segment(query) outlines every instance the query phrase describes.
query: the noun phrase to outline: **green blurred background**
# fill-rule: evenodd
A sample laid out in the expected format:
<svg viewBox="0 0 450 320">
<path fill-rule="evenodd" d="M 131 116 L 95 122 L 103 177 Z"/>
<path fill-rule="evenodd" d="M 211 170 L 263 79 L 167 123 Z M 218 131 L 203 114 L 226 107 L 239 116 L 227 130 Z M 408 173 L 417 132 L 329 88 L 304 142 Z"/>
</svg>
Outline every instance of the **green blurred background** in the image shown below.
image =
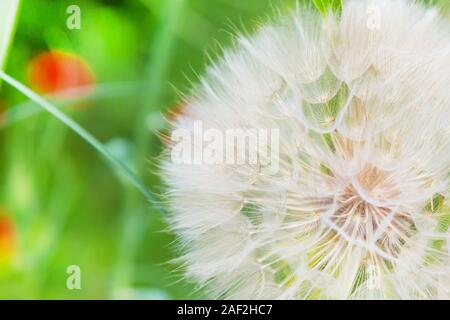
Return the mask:
<svg viewBox="0 0 450 320">
<path fill-rule="evenodd" d="M 156 210 L 124 178 L 119 176 L 86 142 L 51 116 L 43 112 L 13 88 L 3 83 L 0 90 L 1 126 L 0 139 L 0 248 L 3 252 L 0 262 L 0 298 L 41 299 L 108 299 L 112 298 L 161 299 L 204 298 L 203 293 L 181 277 L 176 264 L 169 262 L 178 254 L 172 245 L 175 238 L 167 229 L 163 215 Z M 90 93 L 64 99 L 50 99 L 107 146 L 111 152 L 129 165 L 144 182 L 156 192 L 163 192 L 157 165 L 162 147 L 157 131 L 164 130 L 166 113 L 180 98 L 180 92 L 186 93 L 208 64 L 207 56 L 218 57 L 222 46 L 228 46 L 236 30 L 252 29 L 274 12 L 274 7 L 288 9 L 295 1 L 234 0 L 24 0 L 22 4 L 17 23 L 16 33 L 9 55 L 6 72 L 31 88 L 40 88 L 30 77 L 30 70 L 40 54 L 54 50 L 75 55 L 93 73 L 95 89 Z M 66 289 L 67 269 L 72 264 L 81 268 L 81 290 Z M 81 29 L 69 30 L 66 26 L 68 6 L 77 4 L 81 11 Z"/>
<path fill-rule="evenodd" d="M 106 163 L 101 156 L 75 133 L 28 101 L 21 93 L 4 83 L 0 87 L 0 299 L 162 299 L 205 298 L 203 292 L 181 277 L 177 264 L 169 262 L 178 255 L 173 245 L 174 237 L 167 229 L 163 214 L 154 209 L 148 201 Z M 114 155 L 123 161 L 155 192 L 163 193 L 157 166 L 163 143 L 156 133 L 164 130 L 167 111 L 176 106 L 181 92 L 186 93 L 208 64 L 207 56 L 220 57 L 221 47 L 229 46 L 236 31 L 252 30 L 278 9 L 286 10 L 296 5 L 294 0 L 24 0 L 21 7 L 15 36 L 5 71 L 31 88 L 39 89 L 40 84 L 29 75 L 39 62 L 39 54 L 56 51 L 69 54 L 93 75 L 93 90 L 63 98 L 55 98 L 50 91 L 47 97 L 105 144 Z M 70 290 L 66 288 L 67 269 L 71 264 L 81 267 L 81 290 Z M 76 4 L 81 10 L 81 30 L 69 30 L 65 24 L 68 18 L 67 7 Z"/>
</svg>

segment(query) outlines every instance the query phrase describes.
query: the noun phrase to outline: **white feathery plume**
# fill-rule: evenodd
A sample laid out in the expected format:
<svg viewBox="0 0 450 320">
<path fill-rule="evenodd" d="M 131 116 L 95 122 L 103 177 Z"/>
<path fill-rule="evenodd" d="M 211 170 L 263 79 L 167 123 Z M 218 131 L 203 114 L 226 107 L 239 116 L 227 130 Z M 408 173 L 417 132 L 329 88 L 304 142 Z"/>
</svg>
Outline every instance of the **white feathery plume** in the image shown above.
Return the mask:
<svg viewBox="0 0 450 320">
<path fill-rule="evenodd" d="M 252 37 L 238 37 L 236 48 L 226 51 L 222 60 L 211 66 L 187 102 L 182 115 L 175 120 L 174 129 L 193 131 L 195 121 L 201 121 L 204 128 L 215 128 L 223 132 L 231 128 L 274 128 L 279 130 L 279 167 L 276 173 L 266 173 L 262 164 L 180 164 L 167 160 L 163 166 L 173 213 L 170 217 L 170 224 L 179 237 L 186 275 L 209 289 L 212 298 L 298 299 L 450 299 L 449 223 L 450 219 L 450 30 L 449 23 L 440 18 L 437 10 L 404 0 L 345 0 L 340 17 L 330 14 L 325 18 L 301 6 L 291 15 L 263 27 Z"/>
</svg>

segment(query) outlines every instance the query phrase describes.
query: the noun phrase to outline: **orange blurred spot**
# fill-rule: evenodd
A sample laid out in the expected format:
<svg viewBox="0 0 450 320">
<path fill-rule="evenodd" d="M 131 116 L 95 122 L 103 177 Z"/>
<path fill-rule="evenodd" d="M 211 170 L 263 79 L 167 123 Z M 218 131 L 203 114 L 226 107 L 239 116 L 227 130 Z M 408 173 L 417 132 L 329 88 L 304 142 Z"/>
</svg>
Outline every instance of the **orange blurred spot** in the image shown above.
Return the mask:
<svg viewBox="0 0 450 320">
<path fill-rule="evenodd" d="M 12 219 L 4 214 L 0 208 L 0 262 L 4 262 L 10 259 L 15 252 L 16 246 L 16 230 L 15 225 Z"/>
<path fill-rule="evenodd" d="M 37 56 L 30 62 L 29 71 L 29 80 L 34 90 L 42 94 L 55 94 L 56 98 L 69 99 L 87 95 L 92 91 L 92 86 L 94 83 L 94 75 L 91 69 L 83 59 L 76 55 L 60 51 L 50 51 L 42 53 Z"/>
<path fill-rule="evenodd" d="M 169 121 L 172 122 L 176 120 L 179 116 L 184 115 L 185 111 L 185 107 L 186 107 L 185 103 L 180 102 L 178 103 L 177 103 L 171 107 L 169 109 L 167 112 L 167 116 Z"/>
</svg>

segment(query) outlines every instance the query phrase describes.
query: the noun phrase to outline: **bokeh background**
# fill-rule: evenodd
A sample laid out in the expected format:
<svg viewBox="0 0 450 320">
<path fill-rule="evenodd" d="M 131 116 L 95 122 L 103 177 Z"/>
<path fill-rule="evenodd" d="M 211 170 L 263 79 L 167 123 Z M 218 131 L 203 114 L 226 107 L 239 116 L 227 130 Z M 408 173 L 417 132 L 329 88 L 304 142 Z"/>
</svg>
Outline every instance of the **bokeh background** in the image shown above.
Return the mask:
<svg viewBox="0 0 450 320">
<path fill-rule="evenodd" d="M 181 277 L 178 264 L 170 262 L 178 255 L 172 243 L 175 239 L 164 222 L 164 215 L 156 209 L 131 185 L 111 168 L 96 151 L 77 135 L 7 84 L 2 83 L 0 89 L 0 299 L 195 299 L 206 298 L 203 292 Z M 49 99 L 106 145 L 110 152 L 127 164 L 146 185 L 157 193 L 163 193 L 163 186 L 158 176 L 158 165 L 162 144 L 157 132 L 164 132 L 169 110 L 176 110 L 181 93 L 187 93 L 208 64 L 208 56 L 213 60 L 219 56 L 222 48 L 231 44 L 234 32 L 253 30 L 278 10 L 284 11 L 295 6 L 294 0 L 23 0 L 18 18 L 16 33 L 6 66 L 6 72 Z M 67 268 L 70 264 L 81 267 L 81 290 L 70 290 L 66 288 Z M 81 30 L 69 30 L 66 25 L 69 5 L 78 5 L 81 10 Z M 437 0 L 448 9 L 450 0 Z"/>
<path fill-rule="evenodd" d="M 0 136 L 0 298 L 41 299 L 99 299 L 122 298 L 153 299 L 203 298 L 204 294 L 182 278 L 176 264 L 169 262 L 178 254 L 173 246 L 174 237 L 167 229 L 163 215 L 152 207 L 145 198 L 111 168 L 96 151 L 77 135 L 4 82 L 0 90 L 1 125 Z M 157 133 L 164 130 L 168 110 L 176 107 L 181 93 L 186 93 L 208 64 L 208 57 L 220 57 L 221 46 L 228 46 L 236 30 L 252 29 L 277 8 L 291 8 L 295 1 L 231 0 L 25 0 L 21 5 L 16 32 L 7 63 L 6 72 L 48 98 L 105 144 L 114 155 L 122 160 L 155 192 L 163 192 L 157 165 L 163 144 Z M 81 290 L 66 289 L 67 269 L 72 264 L 81 268 Z M 81 9 L 81 30 L 69 30 L 65 24 L 70 15 L 66 10 L 73 3 Z"/>
</svg>

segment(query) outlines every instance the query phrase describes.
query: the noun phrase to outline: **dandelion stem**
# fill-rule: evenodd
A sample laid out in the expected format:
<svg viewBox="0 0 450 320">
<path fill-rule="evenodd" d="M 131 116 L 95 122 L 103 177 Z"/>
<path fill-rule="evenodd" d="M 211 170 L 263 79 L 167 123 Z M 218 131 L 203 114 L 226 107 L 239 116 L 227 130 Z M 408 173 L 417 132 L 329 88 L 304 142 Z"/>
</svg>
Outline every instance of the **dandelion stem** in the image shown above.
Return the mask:
<svg viewBox="0 0 450 320">
<path fill-rule="evenodd" d="M 0 78 L 26 96 L 51 114 L 67 126 L 74 131 L 95 149 L 115 168 L 127 178 L 131 183 L 135 187 L 159 210 L 165 213 L 165 208 L 160 203 L 156 196 L 151 192 L 148 189 L 135 175 L 128 167 L 110 153 L 101 142 L 100 142 L 91 134 L 72 119 L 65 114 L 56 107 L 26 86 L 4 72 L 0 70 Z"/>
</svg>

